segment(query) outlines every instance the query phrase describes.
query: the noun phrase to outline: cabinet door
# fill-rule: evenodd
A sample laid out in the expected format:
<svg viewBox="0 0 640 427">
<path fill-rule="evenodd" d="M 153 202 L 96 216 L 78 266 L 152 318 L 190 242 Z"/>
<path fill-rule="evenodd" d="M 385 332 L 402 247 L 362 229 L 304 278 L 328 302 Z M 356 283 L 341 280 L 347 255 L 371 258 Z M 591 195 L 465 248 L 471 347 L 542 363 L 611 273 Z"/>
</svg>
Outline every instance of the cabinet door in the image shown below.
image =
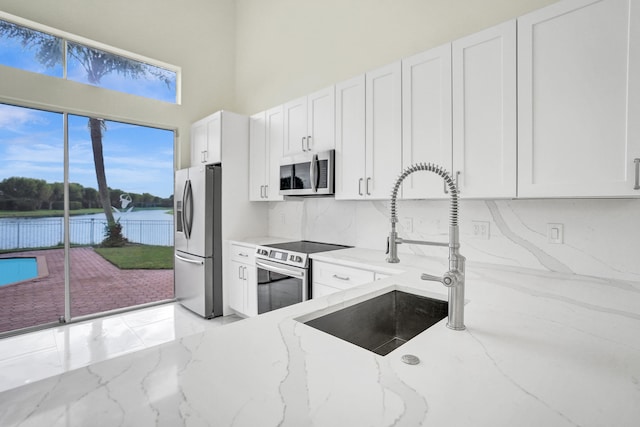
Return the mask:
<svg viewBox="0 0 640 427">
<path fill-rule="evenodd" d="M 336 136 L 335 169 L 335 199 L 360 199 L 364 197 L 365 163 L 365 76 L 362 75 L 336 85 Z"/>
<path fill-rule="evenodd" d="M 307 128 L 307 96 L 288 102 L 284 106 L 284 138 L 283 143 L 285 156 L 293 155 L 304 151 L 308 151 L 308 144 L 307 139 L 308 135 Z"/>
<path fill-rule="evenodd" d="M 229 273 L 230 280 L 228 292 L 229 304 L 230 308 L 240 313 L 245 313 L 245 295 L 246 291 L 245 287 L 244 272 L 245 264 L 235 261 L 230 261 L 230 275 Z"/>
<path fill-rule="evenodd" d="M 266 127 L 266 111 L 250 116 L 249 122 L 250 126 L 249 131 L 250 154 L 249 159 L 249 196 L 251 201 L 262 201 L 266 200 L 265 186 L 267 181 L 267 168 L 271 157 L 267 154 Z"/>
<path fill-rule="evenodd" d="M 548 197 L 615 196 L 638 195 L 640 190 L 634 190 L 634 158 L 640 157 L 640 84 L 640 15 L 629 0 L 575 0 L 560 2 L 518 18 L 518 197 Z"/>
<path fill-rule="evenodd" d="M 402 60 L 402 163 L 403 169 L 415 163 L 436 163 L 451 172 L 452 148 L 451 77 L 451 45 L 447 44 Z M 402 198 L 446 198 L 443 179 L 433 173 L 419 172 L 410 175 L 403 181 Z"/>
<path fill-rule="evenodd" d="M 201 120 L 193 124 L 190 131 L 191 135 L 190 154 L 191 166 L 196 166 L 201 164 L 206 160 L 205 154 L 207 142 L 207 129 L 206 122 Z"/>
<path fill-rule="evenodd" d="M 341 291 L 343 289 L 340 289 L 328 286 L 320 283 L 314 283 L 316 282 L 312 283 L 312 298 L 319 298 L 328 295 L 336 293 Z"/>
<path fill-rule="evenodd" d="M 516 21 L 512 20 L 456 41 L 452 43 L 453 66 L 453 162 L 452 173 L 457 175 L 461 198 L 511 198 L 516 196 L 517 135 L 516 90 Z"/>
<path fill-rule="evenodd" d="M 401 116 L 401 61 L 391 64 L 366 73 L 366 160 L 365 193 L 367 198 L 378 199 L 389 199 L 394 182 L 400 173 L 402 165 Z"/>
<path fill-rule="evenodd" d="M 283 196 L 279 195 L 280 167 L 280 163 L 283 156 L 283 129 L 284 116 L 283 107 L 279 106 L 268 110 L 266 113 L 266 126 L 267 156 L 264 157 L 267 164 L 266 173 L 267 180 L 265 190 L 266 200 L 271 201 L 276 201 L 283 200 Z"/>
<path fill-rule="evenodd" d="M 245 296 L 245 309 L 244 313 L 248 316 L 257 316 L 258 312 L 257 307 L 257 273 L 255 265 L 244 264 Z"/>
<path fill-rule="evenodd" d="M 307 115 L 308 119 L 307 126 L 307 145 L 309 150 L 315 152 L 329 150 L 335 148 L 335 87 L 332 86 L 312 94 L 307 97 Z"/>
<path fill-rule="evenodd" d="M 214 114 L 207 119 L 207 139 L 204 163 L 208 164 L 219 163 L 221 162 L 221 149 L 222 127 L 222 111 Z"/>
</svg>

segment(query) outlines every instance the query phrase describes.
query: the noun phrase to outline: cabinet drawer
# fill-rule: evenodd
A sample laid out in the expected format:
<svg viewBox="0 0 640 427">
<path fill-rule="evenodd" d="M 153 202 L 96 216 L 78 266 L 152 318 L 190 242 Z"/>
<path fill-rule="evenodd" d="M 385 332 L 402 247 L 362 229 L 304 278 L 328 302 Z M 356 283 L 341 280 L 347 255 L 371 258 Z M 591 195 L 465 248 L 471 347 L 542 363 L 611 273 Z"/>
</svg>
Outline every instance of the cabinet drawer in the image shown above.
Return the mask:
<svg viewBox="0 0 640 427">
<path fill-rule="evenodd" d="M 253 265 L 255 260 L 255 255 L 254 257 L 255 250 L 255 246 L 246 246 L 235 244 L 230 244 L 230 256 L 231 260 Z"/>
<path fill-rule="evenodd" d="M 345 289 L 374 281 L 375 276 L 374 272 L 355 268 L 336 265 L 328 263 L 314 261 L 312 274 L 314 283 L 324 284 L 334 288 Z"/>
</svg>

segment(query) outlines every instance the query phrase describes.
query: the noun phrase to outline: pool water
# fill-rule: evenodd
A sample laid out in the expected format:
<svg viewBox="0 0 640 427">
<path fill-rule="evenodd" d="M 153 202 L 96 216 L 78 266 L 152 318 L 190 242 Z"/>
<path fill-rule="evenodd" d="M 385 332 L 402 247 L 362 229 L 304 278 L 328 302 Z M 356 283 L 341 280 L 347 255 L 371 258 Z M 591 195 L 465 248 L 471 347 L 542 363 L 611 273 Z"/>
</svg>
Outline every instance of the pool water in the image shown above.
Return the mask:
<svg viewBox="0 0 640 427">
<path fill-rule="evenodd" d="M 26 258 L 21 257 L 19 258 L 6 258 L 0 259 L 0 286 L 31 279 L 38 277 L 37 260 L 35 257 Z"/>
</svg>

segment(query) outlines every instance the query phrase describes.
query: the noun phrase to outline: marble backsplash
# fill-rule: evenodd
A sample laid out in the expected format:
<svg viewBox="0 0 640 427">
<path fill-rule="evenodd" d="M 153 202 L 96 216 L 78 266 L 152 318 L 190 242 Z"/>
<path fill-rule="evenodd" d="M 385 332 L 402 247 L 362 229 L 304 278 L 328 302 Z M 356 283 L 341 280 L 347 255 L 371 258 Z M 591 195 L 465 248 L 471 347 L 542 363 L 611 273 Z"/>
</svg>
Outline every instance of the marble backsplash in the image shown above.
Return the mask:
<svg viewBox="0 0 640 427">
<path fill-rule="evenodd" d="M 461 200 L 459 214 L 461 253 L 471 261 L 638 282 L 640 277 L 640 199 L 560 199 L 556 200 Z M 389 201 L 337 201 L 331 198 L 308 198 L 299 200 L 269 203 L 269 235 L 334 243 L 372 249 L 384 249 L 389 228 Z M 448 201 L 398 201 L 398 232 L 401 237 L 419 240 L 448 241 Z M 441 256 L 447 257 L 446 249 L 416 245 L 400 245 L 399 252 Z M 563 243 L 549 243 L 548 224 L 563 224 Z M 488 238 L 477 233 L 478 225 L 483 226 L 488 222 Z"/>
</svg>

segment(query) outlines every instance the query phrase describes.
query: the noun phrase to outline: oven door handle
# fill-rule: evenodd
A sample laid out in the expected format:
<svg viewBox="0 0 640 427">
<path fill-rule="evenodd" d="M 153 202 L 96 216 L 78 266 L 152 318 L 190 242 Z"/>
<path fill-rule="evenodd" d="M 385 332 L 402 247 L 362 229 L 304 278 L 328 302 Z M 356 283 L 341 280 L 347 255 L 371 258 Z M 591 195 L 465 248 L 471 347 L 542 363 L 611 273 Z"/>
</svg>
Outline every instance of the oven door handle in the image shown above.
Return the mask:
<svg viewBox="0 0 640 427">
<path fill-rule="evenodd" d="M 255 263 L 257 267 L 262 268 L 266 270 L 286 275 L 298 277 L 304 277 L 305 273 L 280 267 L 275 266 L 271 264 L 267 264 L 263 262 L 255 260 L 257 261 Z"/>
</svg>

